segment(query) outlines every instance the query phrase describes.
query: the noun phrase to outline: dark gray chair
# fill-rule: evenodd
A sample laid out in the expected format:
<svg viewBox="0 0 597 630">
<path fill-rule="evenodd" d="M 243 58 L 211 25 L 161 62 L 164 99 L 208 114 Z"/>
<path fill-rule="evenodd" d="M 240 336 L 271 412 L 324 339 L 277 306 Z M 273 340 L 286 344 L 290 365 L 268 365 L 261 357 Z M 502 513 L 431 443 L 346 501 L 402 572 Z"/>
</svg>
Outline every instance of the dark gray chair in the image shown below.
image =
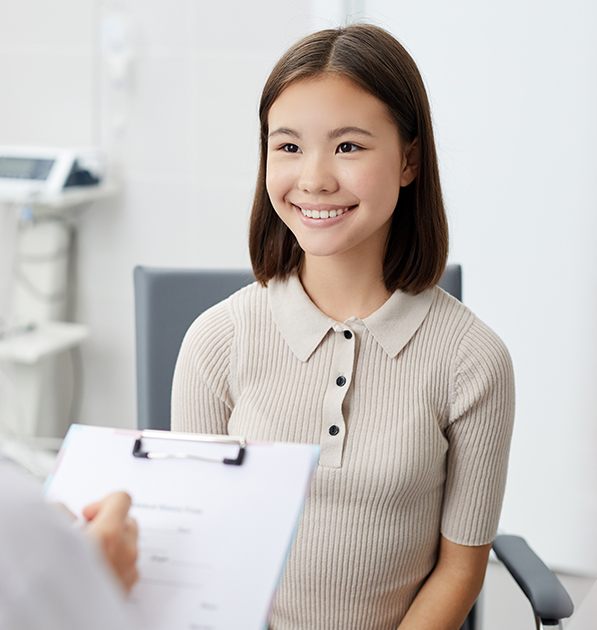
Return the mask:
<svg viewBox="0 0 597 630">
<path fill-rule="evenodd" d="M 183 337 L 190 325 L 198 315 L 244 286 L 254 281 L 254 275 L 248 271 L 230 271 L 152 268 L 139 266 L 134 269 L 136 332 L 137 400 L 138 428 L 170 430 L 170 403 L 173 372 Z"/>
<path fill-rule="evenodd" d="M 136 330 L 138 425 L 140 429 L 170 430 L 170 404 L 172 377 L 178 353 L 184 334 L 194 319 L 205 310 L 255 280 L 250 271 L 222 271 L 152 268 L 138 266 L 134 271 Z M 493 550 L 519 585 L 531 603 L 537 630 L 556 626 L 563 628 L 561 620 L 571 616 L 573 609 L 572 601 L 557 578 L 520 537 L 501 535 L 493 542 Z M 460 265 L 448 265 L 439 285 L 457 299 L 462 300 L 462 274 Z M 461 630 L 480 630 L 476 607 L 474 607 Z"/>
</svg>

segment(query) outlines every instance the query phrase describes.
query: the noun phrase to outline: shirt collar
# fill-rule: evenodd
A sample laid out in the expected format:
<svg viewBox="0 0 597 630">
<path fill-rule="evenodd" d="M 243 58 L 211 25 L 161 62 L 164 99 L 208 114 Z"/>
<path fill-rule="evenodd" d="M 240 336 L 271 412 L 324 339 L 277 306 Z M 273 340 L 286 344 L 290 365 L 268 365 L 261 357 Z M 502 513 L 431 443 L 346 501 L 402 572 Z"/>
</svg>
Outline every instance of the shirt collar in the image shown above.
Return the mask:
<svg viewBox="0 0 597 630">
<path fill-rule="evenodd" d="M 297 275 L 292 273 L 286 280 L 273 279 L 268 282 L 268 292 L 270 308 L 274 322 L 282 336 L 296 357 L 303 362 L 307 361 L 331 328 L 337 327 L 338 323 L 318 309 L 305 292 Z M 376 311 L 361 321 L 390 358 L 394 358 L 409 341 L 421 325 L 430 309 L 434 295 L 434 289 L 429 289 L 417 295 L 412 295 L 397 291 Z M 351 323 L 347 320 L 348 324 L 342 328 L 348 328 Z"/>
</svg>

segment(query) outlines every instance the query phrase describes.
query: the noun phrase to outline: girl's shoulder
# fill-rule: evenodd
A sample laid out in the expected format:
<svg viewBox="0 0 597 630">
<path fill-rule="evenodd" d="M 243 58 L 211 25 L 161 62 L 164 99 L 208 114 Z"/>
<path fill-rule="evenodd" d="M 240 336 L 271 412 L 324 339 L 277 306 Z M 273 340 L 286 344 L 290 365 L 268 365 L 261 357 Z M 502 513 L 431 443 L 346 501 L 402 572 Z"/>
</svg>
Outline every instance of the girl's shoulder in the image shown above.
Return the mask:
<svg viewBox="0 0 597 630">
<path fill-rule="evenodd" d="M 469 329 L 474 326 L 479 326 L 491 330 L 468 306 L 438 286 L 430 290 L 433 291 L 433 296 L 428 317 L 433 325 L 439 324 L 455 333 L 459 332 L 464 334 Z"/>
<path fill-rule="evenodd" d="M 493 370 L 511 370 L 511 358 L 506 345 L 499 335 L 467 306 L 449 294 L 439 287 L 432 289 L 435 293 L 428 317 L 428 327 L 442 332 L 438 334 L 445 344 L 449 344 L 454 352 L 456 362 L 462 370 L 466 365 L 473 370 L 485 366 L 491 366 Z"/>
<path fill-rule="evenodd" d="M 255 282 L 242 288 L 223 300 L 215 304 L 198 315 L 188 328 L 181 343 L 177 365 L 186 365 L 200 373 L 205 371 L 206 367 L 217 372 L 226 368 L 233 348 L 236 331 L 239 327 L 238 316 L 252 303 L 263 290 Z"/>
<path fill-rule="evenodd" d="M 267 289 L 262 286 L 258 282 L 254 282 L 236 291 L 226 298 L 207 309 L 196 317 L 186 333 L 185 341 L 218 346 L 231 340 L 236 326 L 249 315 L 259 309 L 260 305 L 267 301 Z"/>
</svg>

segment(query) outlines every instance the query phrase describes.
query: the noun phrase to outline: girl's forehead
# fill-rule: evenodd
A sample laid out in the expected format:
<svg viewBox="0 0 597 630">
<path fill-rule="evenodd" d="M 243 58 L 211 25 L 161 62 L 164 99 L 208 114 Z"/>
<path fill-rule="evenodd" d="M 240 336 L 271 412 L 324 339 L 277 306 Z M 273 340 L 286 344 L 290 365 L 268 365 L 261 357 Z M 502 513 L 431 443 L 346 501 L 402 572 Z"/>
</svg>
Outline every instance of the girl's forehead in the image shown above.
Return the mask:
<svg viewBox="0 0 597 630">
<path fill-rule="evenodd" d="M 344 75 L 327 73 L 322 75 L 298 80 L 292 83 L 281 92 L 271 106 L 268 117 L 269 126 L 280 124 L 287 126 L 300 123 L 319 126 L 334 121 L 334 124 L 351 125 L 368 123 L 378 125 L 393 122 L 385 103 Z"/>
</svg>

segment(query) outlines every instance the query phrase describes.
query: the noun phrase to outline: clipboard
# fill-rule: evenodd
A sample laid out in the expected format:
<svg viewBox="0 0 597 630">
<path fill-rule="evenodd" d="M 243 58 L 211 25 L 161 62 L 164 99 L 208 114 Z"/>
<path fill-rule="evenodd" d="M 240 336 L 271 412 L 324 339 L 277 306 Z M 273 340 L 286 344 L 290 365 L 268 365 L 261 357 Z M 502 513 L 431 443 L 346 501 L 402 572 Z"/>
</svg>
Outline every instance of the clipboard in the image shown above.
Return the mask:
<svg viewBox="0 0 597 630">
<path fill-rule="evenodd" d="M 139 581 L 129 597 L 127 605 L 135 623 L 146 630 L 188 630 L 192 628 L 215 630 L 260 630 L 266 626 L 269 609 L 297 528 L 312 475 L 318 461 L 319 447 L 315 445 L 247 442 L 243 437 L 184 434 L 159 431 L 124 431 L 110 428 L 72 425 L 58 457 L 56 469 L 46 484 L 46 498 L 62 502 L 76 514 L 80 514 L 84 506 L 112 491 L 126 490 L 133 498 L 131 513 L 139 523 Z"/>
<path fill-rule="evenodd" d="M 217 463 L 239 466 L 243 463 L 246 451 L 246 439 L 241 437 L 212 435 L 176 433 L 152 430 L 143 430 L 135 440 L 132 452 L 133 457 L 149 459 L 184 459 Z M 204 444 L 231 444 L 238 445 L 238 451 L 235 457 L 216 457 L 208 455 L 199 455 L 180 450 L 176 452 L 147 450 L 143 450 L 143 440 L 152 439 L 180 443 L 198 442 Z"/>
</svg>

